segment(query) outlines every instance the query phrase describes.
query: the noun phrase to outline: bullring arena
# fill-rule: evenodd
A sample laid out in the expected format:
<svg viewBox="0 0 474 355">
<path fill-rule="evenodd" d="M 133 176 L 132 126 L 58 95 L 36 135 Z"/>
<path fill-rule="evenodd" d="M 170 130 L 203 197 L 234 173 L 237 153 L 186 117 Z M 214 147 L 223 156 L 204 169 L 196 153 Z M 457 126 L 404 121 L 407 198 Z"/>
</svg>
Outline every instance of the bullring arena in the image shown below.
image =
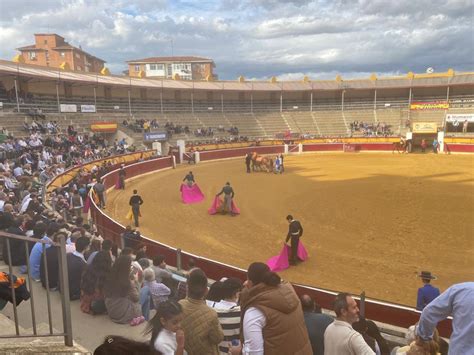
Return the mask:
<svg viewBox="0 0 474 355">
<path fill-rule="evenodd" d="M 411 306 L 415 305 L 417 288 L 420 283 L 415 274 L 421 270 L 430 270 L 439 277 L 437 284 L 444 289 L 455 283 L 473 279 L 474 273 L 472 262 L 474 255 L 472 240 L 474 200 L 473 159 L 471 155 L 446 156 L 448 155 L 370 153 L 350 154 L 338 153 L 312 153 L 301 155 L 290 155 L 285 160 L 285 173 L 281 175 L 262 172 L 247 174 L 243 158 L 207 162 L 193 166 L 186 165 L 133 179 L 128 183 L 125 191 L 109 190 L 106 214 L 127 225 L 128 200 L 133 189 L 138 189 L 144 200 L 140 231 L 145 236 L 171 246 L 181 248 L 191 253 L 245 269 L 254 260 L 265 260 L 279 253 L 287 231 L 286 214 L 291 213 L 302 222 L 304 229 L 303 241 L 310 256 L 309 260 L 281 273 L 284 278 L 294 282 L 334 290 L 345 290 L 357 294 L 365 291 L 368 297 Z M 240 216 L 208 216 L 207 211 L 213 198 L 226 181 L 230 181 L 236 193 L 235 199 L 242 212 Z M 181 202 L 179 188 L 184 175 L 191 169 L 206 197 L 205 201 L 194 205 L 186 205 Z"/>
</svg>

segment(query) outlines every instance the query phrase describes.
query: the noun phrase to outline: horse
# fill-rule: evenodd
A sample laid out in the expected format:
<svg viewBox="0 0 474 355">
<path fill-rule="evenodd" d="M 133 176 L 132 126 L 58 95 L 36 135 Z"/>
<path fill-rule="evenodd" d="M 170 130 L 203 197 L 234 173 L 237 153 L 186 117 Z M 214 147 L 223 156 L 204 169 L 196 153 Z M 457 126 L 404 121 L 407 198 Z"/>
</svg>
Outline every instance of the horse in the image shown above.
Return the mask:
<svg viewBox="0 0 474 355">
<path fill-rule="evenodd" d="M 402 141 L 398 142 L 394 142 L 393 144 L 393 148 L 392 153 L 393 155 L 396 149 L 399 154 L 403 153 L 407 153 L 407 145 L 406 141 Z"/>
<path fill-rule="evenodd" d="M 263 168 L 267 172 L 271 172 L 273 168 L 273 160 L 270 158 L 264 156 L 260 156 L 256 153 L 258 152 L 253 152 L 252 155 L 252 170 L 255 171 L 262 171 Z"/>
</svg>

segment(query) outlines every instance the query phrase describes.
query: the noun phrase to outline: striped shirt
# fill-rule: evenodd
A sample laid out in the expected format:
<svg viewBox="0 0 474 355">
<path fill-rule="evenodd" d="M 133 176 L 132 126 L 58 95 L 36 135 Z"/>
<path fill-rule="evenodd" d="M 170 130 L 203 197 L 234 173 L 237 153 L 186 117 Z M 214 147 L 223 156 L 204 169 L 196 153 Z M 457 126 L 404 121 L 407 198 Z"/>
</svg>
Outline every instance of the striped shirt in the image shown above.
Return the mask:
<svg viewBox="0 0 474 355">
<path fill-rule="evenodd" d="M 215 309 L 218 315 L 218 319 L 221 326 L 223 330 L 224 335 L 224 339 L 219 345 L 219 350 L 220 354 L 228 354 L 229 350 L 229 346 L 233 340 L 240 340 L 240 330 L 241 308 L 234 302 L 230 302 L 223 300 L 219 302 L 213 302 L 207 301 L 208 306 Z"/>
</svg>

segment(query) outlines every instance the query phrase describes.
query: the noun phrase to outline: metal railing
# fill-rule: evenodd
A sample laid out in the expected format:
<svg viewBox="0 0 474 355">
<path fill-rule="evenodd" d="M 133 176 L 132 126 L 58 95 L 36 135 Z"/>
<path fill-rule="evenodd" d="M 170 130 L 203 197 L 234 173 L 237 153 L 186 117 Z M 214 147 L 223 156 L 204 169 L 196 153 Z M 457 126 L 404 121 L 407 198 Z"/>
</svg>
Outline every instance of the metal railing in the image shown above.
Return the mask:
<svg viewBox="0 0 474 355">
<path fill-rule="evenodd" d="M 72 322 L 71 315 L 69 293 L 69 285 L 66 256 L 66 242 L 64 236 L 58 236 L 59 241 L 57 242 L 36 239 L 4 232 L 0 232 L 0 239 L 5 242 L 3 252 L 5 262 L 8 266 L 13 309 L 14 320 L 15 324 L 15 334 L 0 336 L 0 338 L 4 338 L 55 337 L 60 336 L 64 337 L 64 342 L 66 346 L 73 346 Z M 31 309 L 32 330 L 33 334 L 21 334 L 17 307 L 18 307 L 17 297 L 14 291 L 12 257 L 11 242 L 16 241 L 18 247 L 23 243 L 26 262 L 27 275 L 26 273 L 27 285 L 30 296 L 29 300 Z M 42 250 L 42 256 L 44 267 L 44 274 L 47 304 L 49 332 L 45 334 L 38 334 L 35 305 L 36 302 L 30 263 L 29 258 L 30 254 L 29 247 L 29 243 L 40 243 Z M 47 247 L 55 247 L 59 248 L 58 257 L 58 278 L 62 310 L 63 332 L 56 332 L 53 327 L 52 310 L 48 266 L 46 251 Z"/>
</svg>

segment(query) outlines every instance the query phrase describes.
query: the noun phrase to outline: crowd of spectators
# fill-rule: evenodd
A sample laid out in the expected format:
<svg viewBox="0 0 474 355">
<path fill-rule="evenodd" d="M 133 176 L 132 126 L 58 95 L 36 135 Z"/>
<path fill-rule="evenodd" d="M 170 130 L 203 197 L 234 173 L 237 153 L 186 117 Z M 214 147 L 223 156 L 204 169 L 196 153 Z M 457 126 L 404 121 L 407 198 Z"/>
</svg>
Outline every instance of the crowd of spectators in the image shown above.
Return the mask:
<svg viewBox="0 0 474 355">
<path fill-rule="evenodd" d="M 72 128 L 66 133 L 43 137 L 40 132 L 32 132 L 29 139 L 9 139 L 0 145 L 0 150 L 11 155 L 0 159 L 0 230 L 53 243 L 65 240 L 70 299 L 79 301 L 82 312 L 92 315 L 105 314 L 114 322 L 134 326 L 149 320 L 150 339 L 141 343 L 110 335 L 96 353 L 119 346 L 136 350 L 142 346 L 150 352 L 158 351 L 164 354 L 251 354 L 389 354 L 389 348 L 374 322 L 360 318 L 357 304 L 350 294 L 342 293 L 336 296 L 334 305 L 335 319 L 321 312 L 311 297 L 304 295 L 298 298 L 291 284 L 283 280 L 263 263 L 252 263 L 248 268 L 246 281 L 225 277 L 211 285 L 204 271 L 191 264 L 182 278 L 178 277 L 168 268 L 164 255 L 149 255 L 138 230 L 128 227 L 122 236 L 122 243 L 117 245 L 99 235 L 92 224 L 85 222 L 83 211 L 87 204 L 88 190 L 96 184 L 101 184 L 101 178 L 112 167 L 107 163 L 97 164 L 89 171 L 81 169 L 67 186 L 57 188 L 49 195 L 50 210 L 44 207 L 41 200 L 41 192 L 46 182 L 69 167 L 122 152 L 124 143 L 107 144 L 101 136 L 80 135 Z M 472 340 L 466 340 L 472 330 L 473 286 L 470 284 L 451 288 L 424 307 L 419 328 L 406 353 L 434 354 L 440 351 L 442 341 L 435 335 L 434 326 L 444 317 L 452 313 L 457 334 L 453 334 L 451 347 L 465 353 L 473 348 Z M 27 255 L 23 243 L 12 240 L 10 244 L 10 258 L 3 252 L 4 260 L 24 272 L 29 263 L 32 278 L 53 291 L 59 289 L 59 247 L 51 244 L 30 243 Z M 471 310 L 467 319 L 456 310 L 466 307 Z M 2 249 L 7 250 L 5 238 Z"/>
<path fill-rule="evenodd" d="M 390 126 L 383 122 L 371 123 L 360 121 L 354 121 L 350 123 L 351 135 L 355 133 L 361 133 L 365 136 L 388 136 L 392 135 L 392 130 L 391 132 Z"/>
</svg>

